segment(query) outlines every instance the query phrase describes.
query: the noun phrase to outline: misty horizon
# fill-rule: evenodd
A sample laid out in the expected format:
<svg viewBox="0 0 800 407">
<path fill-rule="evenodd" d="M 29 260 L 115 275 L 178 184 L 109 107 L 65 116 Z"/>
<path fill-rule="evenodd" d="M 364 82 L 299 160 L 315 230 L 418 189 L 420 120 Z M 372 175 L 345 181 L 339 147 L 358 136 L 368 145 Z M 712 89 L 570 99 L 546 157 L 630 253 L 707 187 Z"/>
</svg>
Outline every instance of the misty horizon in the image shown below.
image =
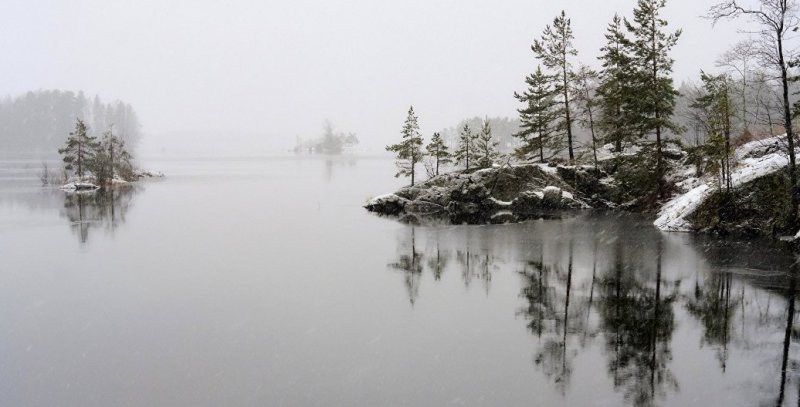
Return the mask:
<svg viewBox="0 0 800 407">
<path fill-rule="evenodd" d="M 40 89 L 80 90 L 107 100 L 122 100 L 135 106 L 141 120 L 143 151 L 174 150 L 179 144 L 192 151 L 237 151 L 279 153 L 291 149 L 296 137 L 318 137 L 327 118 L 339 129 L 359 135 L 359 152 L 379 153 L 397 137 L 406 110 L 412 104 L 419 115 L 423 135 L 454 126 L 469 117 L 516 117 L 518 105 L 512 94 L 524 88 L 524 77 L 537 66 L 529 45 L 563 8 L 572 20 L 579 55 L 572 61 L 598 67 L 597 59 L 606 27 L 615 13 L 629 17 L 635 0 L 587 4 L 576 0 L 556 4 L 518 1 L 496 4 L 416 1 L 399 4 L 374 4 L 365 0 L 337 4 L 309 1 L 287 3 L 238 1 L 224 5 L 211 2 L 142 2 L 128 4 L 82 1 L 69 5 L 48 1 L 11 1 L 2 6 L 0 25 L 8 55 L 16 55 L 15 63 L 7 66 L 0 94 L 13 96 Z M 715 59 L 743 36 L 735 35 L 735 24 L 725 21 L 712 28 L 711 22 L 701 17 L 715 1 L 685 3 L 669 2 L 664 12 L 672 30 L 683 29 L 683 35 L 673 51 L 675 84 L 698 78 L 700 70 L 714 71 Z"/>
</svg>

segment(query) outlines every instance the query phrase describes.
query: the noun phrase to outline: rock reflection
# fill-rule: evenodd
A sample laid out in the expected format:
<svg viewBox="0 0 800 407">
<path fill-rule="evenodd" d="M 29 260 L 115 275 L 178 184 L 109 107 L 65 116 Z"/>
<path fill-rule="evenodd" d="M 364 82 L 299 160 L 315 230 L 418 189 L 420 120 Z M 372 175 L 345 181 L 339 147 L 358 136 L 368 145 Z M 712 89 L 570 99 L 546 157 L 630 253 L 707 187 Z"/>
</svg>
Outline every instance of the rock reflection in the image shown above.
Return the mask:
<svg viewBox="0 0 800 407">
<path fill-rule="evenodd" d="M 126 185 L 108 189 L 103 189 L 88 193 L 75 192 L 71 193 L 64 193 L 64 201 L 61 215 L 69 220 L 71 227 L 78 237 L 81 243 L 88 243 L 90 230 L 94 228 L 104 228 L 113 233 L 117 226 L 125 221 L 125 217 L 131 206 L 136 187 Z"/>
</svg>

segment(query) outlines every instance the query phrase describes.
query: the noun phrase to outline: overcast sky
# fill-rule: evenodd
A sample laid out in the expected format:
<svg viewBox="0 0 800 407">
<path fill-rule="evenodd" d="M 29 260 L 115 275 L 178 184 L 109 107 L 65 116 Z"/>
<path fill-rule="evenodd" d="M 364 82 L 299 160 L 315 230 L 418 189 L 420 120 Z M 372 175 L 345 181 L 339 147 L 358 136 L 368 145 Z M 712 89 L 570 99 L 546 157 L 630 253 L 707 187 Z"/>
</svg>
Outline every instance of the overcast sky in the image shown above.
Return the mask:
<svg viewBox="0 0 800 407">
<path fill-rule="evenodd" d="M 188 139 L 185 134 L 229 134 L 226 144 L 240 146 L 253 145 L 253 151 L 266 152 L 291 146 L 295 136 L 314 137 L 321 132 L 323 119 L 330 118 L 339 129 L 358 133 L 364 148 L 376 150 L 397 137 L 409 105 L 414 104 L 424 134 L 455 125 L 460 119 L 472 116 L 516 116 L 517 103 L 512 92 L 522 90 L 524 77 L 536 67 L 529 45 L 563 8 L 571 18 L 580 60 L 595 66 L 606 26 L 616 12 L 629 17 L 636 0 L 513 0 L 491 1 L 465 0 L 414 0 L 392 1 L 362 0 L 248 0 L 148 0 L 126 1 L 96 0 L 4 0 L 0 2 L 0 37 L 4 58 L 0 66 L 0 94 L 17 94 L 30 90 L 56 88 L 98 94 L 105 100 L 120 99 L 130 102 L 140 115 L 147 145 L 171 144 L 179 140 L 210 141 L 211 135 Z M 710 22 L 699 17 L 717 0 L 670 0 L 665 13 L 673 29 L 682 28 L 684 33 L 674 52 L 676 82 L 697 76 L 700 68 L 712 68 L 716 57 L 738 38 L 733 23 L 721 23 L 712 29 Z"/>
</svg>

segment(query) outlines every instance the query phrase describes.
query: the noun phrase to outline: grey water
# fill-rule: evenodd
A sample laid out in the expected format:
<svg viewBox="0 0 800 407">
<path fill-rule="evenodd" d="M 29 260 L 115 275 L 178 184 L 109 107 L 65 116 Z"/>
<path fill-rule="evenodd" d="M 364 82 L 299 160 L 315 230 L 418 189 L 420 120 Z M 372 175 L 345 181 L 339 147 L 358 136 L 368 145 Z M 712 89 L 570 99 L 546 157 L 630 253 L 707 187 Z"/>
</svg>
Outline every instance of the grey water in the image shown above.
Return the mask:
<svg viewBox="0 0 800 407">
<path fill-rule="evenodd" d="M 404 181 L 393 178 L 393 160 L 373 157 L 267 157 L 263 158 L 148 160 L 144 166 L 168 175 L 111 191 L 76 195 L 38 185 L 38 162 L 15 160 L 0 163 L 0 406 L 443 406 L 562 406 L 660 405 L 665 406 L 753 406 L 796 405 L 800 399 L 800 332 L 795 327 L 795 281 L 789 272 L 794 259 L 770 242 L 720 240 L 657 232 L 644 216 L 582 213 L 518 224 L 479 226 L 411 226 L 368 214 L 361 206 L 369 197 L 397 189 Z"/>
</svg>

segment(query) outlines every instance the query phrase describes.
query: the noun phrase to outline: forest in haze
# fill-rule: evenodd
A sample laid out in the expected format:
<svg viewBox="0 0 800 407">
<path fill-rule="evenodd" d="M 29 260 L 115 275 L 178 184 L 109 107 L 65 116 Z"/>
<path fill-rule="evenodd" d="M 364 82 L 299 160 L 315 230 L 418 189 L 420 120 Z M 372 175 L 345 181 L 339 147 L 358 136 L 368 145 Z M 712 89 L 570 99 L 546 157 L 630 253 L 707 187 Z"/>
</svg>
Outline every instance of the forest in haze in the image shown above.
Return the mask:
<svg viewBox="0 0 800 407">
<path fill-rule="evenodd" d="M 86 122 L 89 134 L 99 136 L 112 125 L 115 131 L 128 146 L 134 149 L 141 138 L 141 126 L 138 116 L 131 105 L 122 101 L 104 102 L 99 96 L 89 97 L 82 92 L 55 90 L 38 90 L 15 96 L 6 96 L 0 100 L 0 137 L 3 141 L 0 152 L 5 153 L 34 153 L 55 154 L 74 127 L 76 118 Z"/>
</svg>

